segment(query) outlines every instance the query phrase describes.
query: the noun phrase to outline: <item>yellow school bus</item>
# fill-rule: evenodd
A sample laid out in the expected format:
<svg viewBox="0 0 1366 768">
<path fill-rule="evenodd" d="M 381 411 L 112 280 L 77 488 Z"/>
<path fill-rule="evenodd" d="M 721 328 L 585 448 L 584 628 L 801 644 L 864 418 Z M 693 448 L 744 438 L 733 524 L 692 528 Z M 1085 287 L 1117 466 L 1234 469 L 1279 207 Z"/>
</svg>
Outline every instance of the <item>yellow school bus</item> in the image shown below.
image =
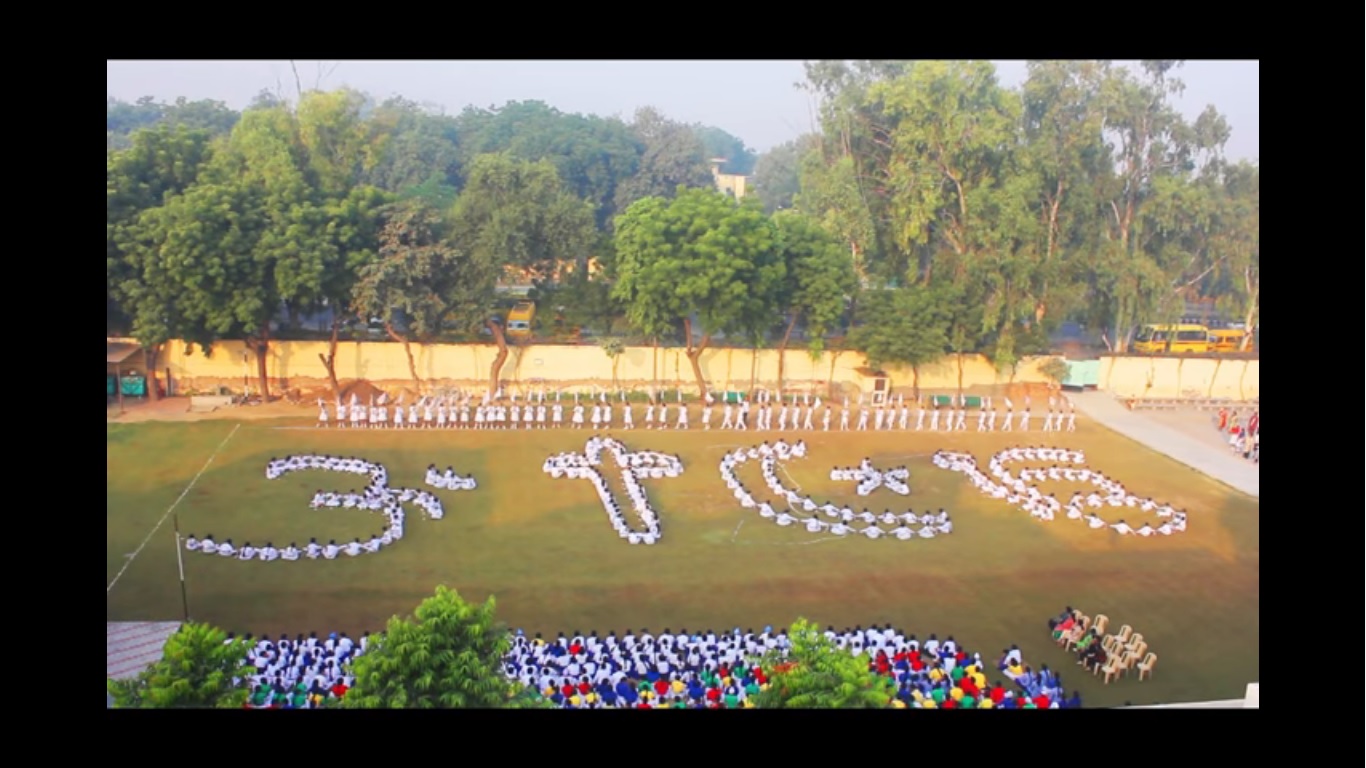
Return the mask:
<svg viewBox="0 0 1366 768">
<path fill-rule="evenodd" d="M 1172 354 L 1207 353 L 1211 351 L 1210 332 L 1207 326 L 1192 324 L 1159 325 L 1151 324 L 1142 327 L 1136 336 L 1133 345 L 1133 350 L 1141 354 Z"/>
<path fill-rule="evenodd" d="M 1243 341 L 1247 334 L 1244 329 L 1212 329 L 1209 333 L 1209 341 L 1214 352 L 1236 352 L 1241 351 Z"/>
<path fill-rule="evenodd" d="M 519 301 L 512 307 L 507 316 L 506 332 L 508 336 L 520 338 L 529 337 L 532 332 L 532 326 L 536 309 L 535 303 L 531 301 Z"/>
</svg>

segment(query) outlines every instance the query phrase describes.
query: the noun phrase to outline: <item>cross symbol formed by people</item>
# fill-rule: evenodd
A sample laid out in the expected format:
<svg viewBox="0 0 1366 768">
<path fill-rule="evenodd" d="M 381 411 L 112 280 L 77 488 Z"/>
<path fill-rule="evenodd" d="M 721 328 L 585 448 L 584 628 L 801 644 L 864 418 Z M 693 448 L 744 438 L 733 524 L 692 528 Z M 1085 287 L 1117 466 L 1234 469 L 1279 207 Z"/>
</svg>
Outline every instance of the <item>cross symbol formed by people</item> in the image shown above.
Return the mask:
<svg viewBox="0 0 1366 768">
<path fill-rule="evenodd" d="M 683 474 L 683 464 L 677 457 L 649 451 L 630 452 L 623 443 L 611 438 L 595 437 L 588 440 L 582 453 L 550 458 L 543 470 L 554 478 L 564 477 L 593 480 L 598 489 L 610 522 L 629 543 L 653 545 L 661 538 L 661 531 L 657 514 L 651 507 L 639 481 L 643 479 L 673 478 Z M 632 507 L 645 526 L 643 531 L 632 528 L 610 502 L 610 487 L 602 475 L 604 451 L 611 452 L 613 461 L 607 463 L 618 467 Z"/>
<path fill-rule="evenodd" d="M 894 469 L 883 472 L 875 469 L 869 460 L 865 459 L 854 473 L 854 478 L 858 484 L 857 491 L 860 496 L 867 496 L 880 487 L 885 487 L 889 490 L 900 495 L 909 495 L 910 491 L 907 481 L 910 473 L 908 469 Z"/>
</svg>

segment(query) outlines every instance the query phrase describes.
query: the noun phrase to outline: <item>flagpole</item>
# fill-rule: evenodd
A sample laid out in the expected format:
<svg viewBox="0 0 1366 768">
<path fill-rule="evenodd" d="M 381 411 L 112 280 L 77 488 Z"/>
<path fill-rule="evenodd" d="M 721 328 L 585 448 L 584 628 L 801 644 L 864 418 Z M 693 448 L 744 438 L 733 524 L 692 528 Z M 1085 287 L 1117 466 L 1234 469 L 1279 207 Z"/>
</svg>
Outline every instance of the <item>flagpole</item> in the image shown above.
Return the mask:
<svg viewBox="0 0 1366 768">
<path fill-rule="evenodd" d="M 176 548 L 180 588 L 182 600 L 182 607 L 184 622 L 189 623 L 190 619 L 184 566 L 183 559 L 183 547 L 179 530 L 178 521 L 178 514 L 173 515 L 173 523 L 176 541 Z"/>
</svg>

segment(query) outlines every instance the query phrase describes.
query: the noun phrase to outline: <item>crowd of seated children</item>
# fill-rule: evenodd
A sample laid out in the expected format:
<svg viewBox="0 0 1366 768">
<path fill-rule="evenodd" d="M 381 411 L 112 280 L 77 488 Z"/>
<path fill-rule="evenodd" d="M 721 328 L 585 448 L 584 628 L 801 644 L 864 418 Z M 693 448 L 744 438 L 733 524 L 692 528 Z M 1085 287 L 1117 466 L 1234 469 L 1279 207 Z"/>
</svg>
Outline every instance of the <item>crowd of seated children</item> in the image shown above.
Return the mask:
<svg viewBox="0 0 1366 768">
<path fill-rule="evenodd" d="M 787 631 L 766 626 L 763 631 L 697 632 L 664 630 L 656 636 L 647 629 L 608 634 L 573 632 L 548 639 L 516 630 L 503 664 L 506 677 L 540 693 L 560 709 L 755 709 L 758 696 L 782 670 L 765 664 L 781 663 L 791 645 Z M 1045 666 L 1035 673 L 1015 646 L 1004 650 L 994 665 L 961 647 L 951 636 L 942 641 L 932 634 L 923 641 L 889 626 L 824 631 L 824 635 L 837 649 L 868 660 L 869 671 L 892 678 L 895 686 L 888 707 L 935 709 L 1052 709 L 1081 707 L 1080 696 L 1065 697 L 1060 677 Z M 304 709 L 325 707 L 344 697 L 353 683 L 349 665 L 374 642 L 367 632 L 354 642 L 343 633 L 319 640 L 315 632 L 308 637 L 263 639 L 253 644 L 246 660 L 252 671 L 233 681 L 252 690 L 247 708 Z"/>
</svg>

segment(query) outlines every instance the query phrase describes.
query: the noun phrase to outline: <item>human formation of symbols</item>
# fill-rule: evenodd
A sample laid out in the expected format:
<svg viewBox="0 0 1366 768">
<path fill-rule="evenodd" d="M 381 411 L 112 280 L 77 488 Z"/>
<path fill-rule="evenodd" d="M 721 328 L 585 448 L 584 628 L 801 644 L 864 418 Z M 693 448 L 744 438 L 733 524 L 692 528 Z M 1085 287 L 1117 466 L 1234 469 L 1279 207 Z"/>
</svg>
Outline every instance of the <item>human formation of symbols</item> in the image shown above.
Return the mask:
<svg viewBox="0 0 1366 768">
<path fill-rule="evenodd" d="M 1186 513 L 1166 503 L 1131 493 L 1123 484 L 1087 466 L 1082 451 L 1051 447 L 1009 448 L 990 457 L 984 472 L 974 455 L 943 450 L 933 455 L 933 466 L 962 474 L 984 495 L 1021 508 L 1037 520 L 1045 522 L 1063 518 L 1126 536 L 1158 537 L 1186 531 Z M 726 453 L 718 464 L 721 479 L 740 506 L 781 527 L 827 536 L 910 541 L 931 539 L 953 533 L 953 523 L 946 509 L 871 510 L 804 494 L 787 475 L 786 464 L 807 459 L 807 446 L 801 440 L 736 448 Z M 313 510 L 355 510 L 381 514 L 384 529 L 368 539 L 339 543 L 323 536 L 277 548 L 275 543 L 187 538 L 188 550 L 246 561 L 333 559 L 379 553 L 399 543 L 404 536 L 405 510 L 414 508 L 433 521 L 445 517 L 444 503 L 431 491 L 391 486 L 385 466 L 357 458 L 302 455 L 269 461 L 264 474 L 271 480 L 302 471 L 324 471 L 362 476 L 368 481 L 363 491 L 317 491 L 309 504 Z M 582 451 L 550 455 L 541 469 L 553 479 L 589 480 L 617 537 L 632 545 L 657 545 L 664 539 L 664 520 L 649 498 L 644 481 L 678 478 L 686 471 L 680 457 L 647 450 L 633 450 L 617 439 L 596 436 L 587 440 Z M 902 497 L 912 496 L 911 472 L 905 467 L 880 467 L 865 458 L 857 465 L 830 469 L 831 481 L 852 483 L 861 500 L 883 490 Z M 432 466 L 426 471 L 425 485 L 440 491 L 475 491 L 476 479 Z M 758 465 L 763 489 L 751 490 L 739 473 L 747 465 Z M 1070 483 L 1084 486 L 1063 502 L 1047 485 Z M 1125 519 L 1125 515 L 1155 515 L 1153 523 Z"/>
</svg>

